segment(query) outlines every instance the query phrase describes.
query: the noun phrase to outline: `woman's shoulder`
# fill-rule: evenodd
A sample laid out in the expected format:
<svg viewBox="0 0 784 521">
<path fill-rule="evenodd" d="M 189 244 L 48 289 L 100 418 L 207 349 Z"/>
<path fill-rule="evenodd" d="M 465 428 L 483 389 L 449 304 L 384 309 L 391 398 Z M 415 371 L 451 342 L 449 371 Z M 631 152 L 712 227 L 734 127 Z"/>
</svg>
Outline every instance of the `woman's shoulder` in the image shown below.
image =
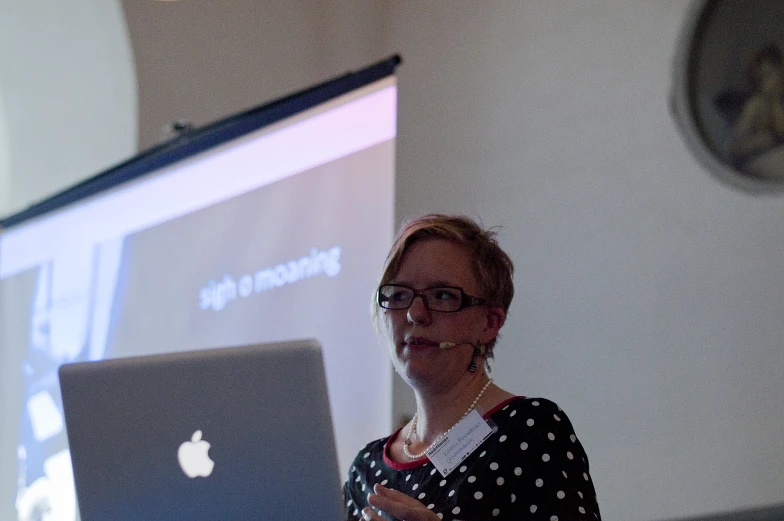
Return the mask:
<svg viewBox="0 0 784 521">
<path fill-rule="evenodd" d="M 357 454 L 352 462 L 351 471 L 356 471 L 369 466 L 374 467 L 376 463 L 384 460 L 384 454 L 386 443 L 394 434 L 389 436 L 377 439 L 370 442 L 357 452 Z"/>
<path fill-rule="evenodd" d="M 505 415 L 511 418 L 529 411 L 538 415 L 545 414 L 554 414 L 563 413 L 563 410 L 554 402 L 548 399 L 540 397 L 533 398 L 522 396 L 514 396 L 503 401 L 484 414 L 485 418 Z"/>
<path fill-rule="evenodd" d="M 555 402 L 546 398 L 538 397 L 532 398 L 528 397 L 516 396 L 501 403 L 483 416 L 487 419 L 491 419 L 497 426 L 509 429 L 519 430 L 517 429 L 551 432 L 555 430 L 563 432 L 567 431 L 574 432 L 572 424 L 564 410 Z"/>
</svg>

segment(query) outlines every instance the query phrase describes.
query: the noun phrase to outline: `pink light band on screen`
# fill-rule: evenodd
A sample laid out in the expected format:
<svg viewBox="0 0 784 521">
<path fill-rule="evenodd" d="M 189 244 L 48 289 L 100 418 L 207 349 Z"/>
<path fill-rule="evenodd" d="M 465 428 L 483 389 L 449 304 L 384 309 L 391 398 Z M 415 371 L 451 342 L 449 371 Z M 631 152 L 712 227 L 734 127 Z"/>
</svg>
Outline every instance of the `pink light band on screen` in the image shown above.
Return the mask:
<svg viewBox="0 0 784 521">
<path fill-rule="evenodd" d="M 58 252 L 91 246 L 102 241 L 136 232 L 215 204 L 394 138 L 396 134 L 396 108 L 397 90 L 393 79 L 388 78 L 366 87 L 371 93 L 303 119 L 299 114 L 293 123 L 272 131 L 261 129 L 238 140 L 177 163 L 148 179 L 143 179 L 20 226 L 10 229 L 0 236 L 0 280 L 37 265 L 55 256 Z"/>
</svg>

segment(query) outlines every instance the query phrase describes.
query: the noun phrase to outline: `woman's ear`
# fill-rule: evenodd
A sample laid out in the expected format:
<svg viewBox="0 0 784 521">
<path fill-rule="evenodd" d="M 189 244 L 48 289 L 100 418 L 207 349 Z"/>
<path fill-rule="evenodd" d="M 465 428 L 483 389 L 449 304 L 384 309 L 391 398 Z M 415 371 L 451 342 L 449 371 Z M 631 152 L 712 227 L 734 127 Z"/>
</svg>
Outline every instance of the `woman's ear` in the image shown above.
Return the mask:
<svg viewBox="0 0 784 521">
<path fill-rule="evenodd" d="M 501 328 L 504 324 L 506 315 L 503 309 L 499 307 L 488 306 L 487 308 L 486 325 L 483 331 L 483 336 L 482 343 L 486 344 L 496 338 Z"/>
</svg>

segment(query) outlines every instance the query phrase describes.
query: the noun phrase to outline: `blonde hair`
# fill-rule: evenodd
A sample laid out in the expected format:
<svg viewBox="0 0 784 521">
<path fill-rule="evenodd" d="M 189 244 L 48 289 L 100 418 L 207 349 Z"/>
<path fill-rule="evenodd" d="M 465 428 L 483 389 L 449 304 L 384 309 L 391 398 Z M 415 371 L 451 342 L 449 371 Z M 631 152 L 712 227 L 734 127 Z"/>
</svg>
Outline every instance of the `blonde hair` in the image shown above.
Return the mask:
<svg viewBox="0 0 784 521">
<path fill-rule="evenodd" d="M 405 253 L 412 244 L 426 239 L 443 239 L 463 246 L 472 258 L 472 268 L 482 294 L 477 296 L 486 299 L 490 306 L 501 308 L 507 314 L 514 294 L 513 274 L 514 268 L 512 260 L 501 248 L 496 239 L 498 233 L 493 229 L 485 229 L 468 217 L 459 215 L 429 214 L 406 222 L 401 227 L 386 259 L 380 279 L 380 285 L 389 283 L 397 273 Z M 374 295 L 372 314 L 374 323 L 378 325 L 378 314 L 379 308 Z M 496 339 L 492 339 L 487 345 L 487 357 L 491 358 Z"/>
</svg>

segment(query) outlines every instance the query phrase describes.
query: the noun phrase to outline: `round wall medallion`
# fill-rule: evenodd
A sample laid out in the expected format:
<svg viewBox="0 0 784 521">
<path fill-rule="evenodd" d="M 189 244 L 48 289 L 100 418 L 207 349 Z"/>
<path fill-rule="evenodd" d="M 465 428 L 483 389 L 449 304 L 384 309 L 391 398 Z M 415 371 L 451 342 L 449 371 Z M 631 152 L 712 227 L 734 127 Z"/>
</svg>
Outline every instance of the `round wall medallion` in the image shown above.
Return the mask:
<svg viewBox="0 0 784 521">
<path fill-rule="evenodd" d="M 784 3 L 779 0 L 701 0 L 693 3 L 685 22 L 674 62 L 673 110 L 685 140 L 701 162 L 721 180 L 753 193 L 784 193 L 784 23 Z"/>
</svg>

